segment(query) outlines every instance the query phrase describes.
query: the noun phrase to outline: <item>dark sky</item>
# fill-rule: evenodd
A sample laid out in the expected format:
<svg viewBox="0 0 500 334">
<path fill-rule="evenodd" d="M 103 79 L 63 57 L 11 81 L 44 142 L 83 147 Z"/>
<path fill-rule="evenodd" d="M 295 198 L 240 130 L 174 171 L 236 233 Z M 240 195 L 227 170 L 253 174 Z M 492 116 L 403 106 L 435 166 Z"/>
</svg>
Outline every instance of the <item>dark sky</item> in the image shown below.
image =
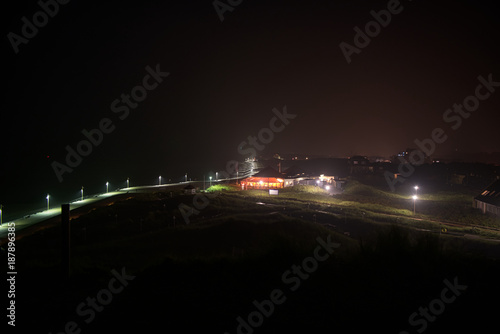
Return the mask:
<svg viewBox="0 0 500 334">
<path fill-rule="evenodd" d="M 15 53 L 7 36 L 11 32 L 21 35 L 23 15 L 31 22 L 40 8 L 36 1 L 18 1 L 2 13 L 5 96 L 2 100 L 0 203 L 17 203 L 39 198 L 43 207 L 46 192 L 76 195 L 83 184 L 92 192 L 103 191 L 106 180 L 118 188 L 128 176 L 136 183 L 155 183 L 159 175 L 179 181 L 187 171 L 190 176 L 200 178 L 209 171 L 223 170 L 227 160 L 243 158 L 236 149 L 240 143 L 269 125 L 273 107 L 297 115 L 262 152 L 321 154 L 343 157 L 355 154 L 389 156 L 412 145 L 415 139 L 429 138 L 432 130 L 441 126 L 450 138 L 436 148 L 436 155 L 446 155 L 452 152 L 500 152 L 499 127 L 500 86 L 455 132 L 443 119 L 444 111 L 474 93 L 480 75 L 500 82 L 499 49 L 499 11 L 476 1 L 401 1 L 402 12 L 392 15 L 391 21 L 348 64 L 339 46 L 342 41 L 353 45 L 356 25 L 364 30 L 365 24 L 374 19 L 369 11 L 386 9 L 388 1 L 309 1 L 247 0 L 225 13 L 221 23 L 211 0 L 203 1 L 155 1 L 90 3 L 76 0 L 59 6 L 59 12 Z M 60 183 L 50 165 L 55 161 L 65 164 L 66 146 L 74 147 L 84 138 L 80 131 L 95 129 L 103 118 L 110 118 L 116 128 L 71 172 L 64 175 Z M 169 74 L 123 121 L 109 108 L 113 101 L 142 83 L 147 67 L 157 66 Z"/>
</svg>

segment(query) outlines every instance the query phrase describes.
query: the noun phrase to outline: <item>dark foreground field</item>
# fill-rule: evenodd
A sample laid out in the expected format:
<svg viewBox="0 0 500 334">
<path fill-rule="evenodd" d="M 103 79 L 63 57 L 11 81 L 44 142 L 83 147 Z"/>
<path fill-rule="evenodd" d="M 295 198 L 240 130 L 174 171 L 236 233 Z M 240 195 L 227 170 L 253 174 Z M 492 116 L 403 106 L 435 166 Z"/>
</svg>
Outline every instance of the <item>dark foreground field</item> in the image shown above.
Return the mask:
<svg viewBox="0 0 500 334">
<path fill-rule="evenodd" d="M 500 268 L 497 257 L 498 243 L 418 231 L 404 227 L 325 211 L 328 207 L 285 199 L 273 200 L 249 192 L 213 194 L 207 196 L 207 205 L 185 223 L 179 210 L 179 204 L 193 205 L 193 195 L 173 195 L 165 193 L 123 195 L 109 200 L 98 207 L 75 212 L 72 221 L 72 273 L 66 280 L 60 271 L 60 227 L 57 223 L 17 241 L 16 330 L 28 330 L 32 333 L 167 333 L 369 333 L 373 332 L 394 333 L 453 333 L 458 332 L 497 333 Z"/>
</svg>

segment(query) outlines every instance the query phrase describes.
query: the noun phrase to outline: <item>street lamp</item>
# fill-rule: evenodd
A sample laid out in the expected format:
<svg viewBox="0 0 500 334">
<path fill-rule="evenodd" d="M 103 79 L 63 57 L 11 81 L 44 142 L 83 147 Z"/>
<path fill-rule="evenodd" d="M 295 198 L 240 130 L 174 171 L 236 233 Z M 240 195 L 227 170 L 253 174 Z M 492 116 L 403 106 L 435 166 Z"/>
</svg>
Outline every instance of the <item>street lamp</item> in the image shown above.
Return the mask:
<svg viewBox="0 0 500 334">
<path fill-rule="evenodd" d="M 187 182 L 187 171 L 185 174 L 185 182 Z"/>
<path fill-rule="evenodd" d="M 216 172 L 216 181 L 218 181 L 218 172 Z"/>
<path fill-rule="evenodd" d="M 127 188 L 129 188 L 129 178 L 127 178 Z"/>
<path fill-rule="evenodd" d="M 415 191 L 416 196 L 418 194 L 418 190 L 419 188 L 420 187 L 416 186 L 414 188 L 416 192 Z"/>
<path fill-rule="evenodd" d="M 414 216 L 415 214 L 415 204 L 417 199 L 418 199 L 417 195 L 415 195 L 413 196 L 414 204 Z"/>
<path fill-rule="evenodd" d="M 81 192 L 81 199 L 83 202 L 83 191 L 84 187 L 82 185 Z"/>
<path fill-rule="evenodd" d="M 48 193 L 46 197 L 47 201 L 47 212 L 50 208 L 49 203 L 50 196 Z"/>
<path fill-rule="evenodd" d="M 2 226 L 3 222 L 3 215 L 2 213 L 3 205 L 0 205 L 0 226 Z"/>
<path fill-rule="evenodd" d="M 159 185 L 161 185 L 161 176 L 159 176 Z"/>
<path fill-rule="evenodd" d="M 106 182 L 106 193 L 108 193 L 109 187 L 109 182 Z"/>
<path fill-rule="evenodd" d="M 210 188 L 212 185 L 212 176 L 209 177 L 210 181 Z"/>
</svg>

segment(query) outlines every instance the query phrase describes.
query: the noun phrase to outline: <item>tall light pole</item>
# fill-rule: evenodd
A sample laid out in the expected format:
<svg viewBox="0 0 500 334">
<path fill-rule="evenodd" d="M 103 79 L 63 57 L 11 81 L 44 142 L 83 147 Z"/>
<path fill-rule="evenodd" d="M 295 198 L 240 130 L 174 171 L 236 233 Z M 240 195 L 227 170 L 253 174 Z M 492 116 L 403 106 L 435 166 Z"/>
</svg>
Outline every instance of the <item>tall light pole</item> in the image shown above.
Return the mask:
<svg viewBox="0 0 500 334">
<path fill-rule="evenodd" d="M 127 188 L 129 188 L 129 178 L 127 178 Z"/>
<path fill-rule="evenodd" d="M 238 170 L 235 172 L 237 173 L 236 184 L 239 184 L 238 175 Z"/>
<path fill-rule="evenodd" d="M 414 216 L 415 214 L 415 207 L 416 203 L 415 205 L 417 199 L 418 199 L 417 195 L 415 195 L 413 196 L 414 204 Z"/>
<path fill-rule="evenodd" d="M 212 185 L 212 176 L 209 177 L 210 181 L 210 188 Z"/>
<path fill-rule="evenodd" d="M 161 176 L 159 176 L 159 185 L 161 185 Z"/>
<path fill-rule="evenodd" d="M 108 193 L 109 187 L 109 182 L 106 182 L 106 193 Z"/>
<path fill-rule="evenodd" d="M 3 215 L 2 213 L 3 205 L 0 205 L 0 226 L 2 226 L 3 222 Z"/>
<path fill-rule="evenodd" d="M 82 185 L 81 192 L 81 199 L 83 202 L 83 192 L 84 188 Z"/>
<path fill-rule="evenodd" d="M 48 193 L 46 197 L 47 201 L 47 212 L 50 208 L 49 203 L 50 196 Z"/>
<path fill-rule="evenodd" d="M 218 181 L 218 172 L 216 172 L 216 181 Z"/>
<path fill-rule="evenodd" d="M 185 174 L 185 182 L 187 182 L 187 171 Z"/>
<path fill-rule="evenodd" d="M 419 187 L 417 186 L 414 187 L 414 188 L 416 192 L 415 191 L 415 195 L 418 195 L 418 191 Z"/>
</svg>

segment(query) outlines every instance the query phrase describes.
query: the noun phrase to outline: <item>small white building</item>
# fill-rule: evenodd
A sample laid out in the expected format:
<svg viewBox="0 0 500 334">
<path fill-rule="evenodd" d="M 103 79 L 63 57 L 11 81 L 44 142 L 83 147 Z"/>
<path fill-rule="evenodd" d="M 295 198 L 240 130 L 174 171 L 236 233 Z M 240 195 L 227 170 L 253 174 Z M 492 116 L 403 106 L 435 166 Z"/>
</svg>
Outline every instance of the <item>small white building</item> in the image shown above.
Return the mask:
<svg viewBox="0 0 500 334">
<path fill-rule="evenodd" d="M 484 214 L 488 213 L 500 217 L 500 180 L 497 180 L 483 191 L 480 195 L 475 197 L 473 206 L 481 210 Z"/>
</svg>

